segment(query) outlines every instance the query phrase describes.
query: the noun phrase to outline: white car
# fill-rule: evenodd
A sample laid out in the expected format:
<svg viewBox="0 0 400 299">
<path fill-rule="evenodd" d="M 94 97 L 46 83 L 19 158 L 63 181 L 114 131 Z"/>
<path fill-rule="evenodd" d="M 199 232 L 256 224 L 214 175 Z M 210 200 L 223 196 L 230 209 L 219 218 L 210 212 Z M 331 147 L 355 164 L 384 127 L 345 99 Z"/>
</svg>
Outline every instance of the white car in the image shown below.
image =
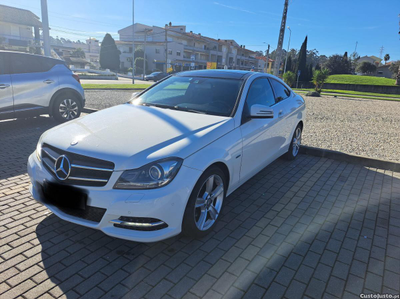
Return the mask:
<svg viewBox="0 0 400 299">
<path fill-rule="evenodd" d="M 54 214 L 67 221 L 100 230 L 113 237 L 142 242 L 153 242 L 174 236 L 182 232 L 199 238 L 212 230 L 220 214 L 226 197 L 241 185 L 284 153 L 288 159 L 293 159 L 298 156 L 305 117 L 305 101 L 279 79 L 271 75 L 244 71 L 204 70 L 180 73 L 165 79 L 136 95 L 128 103 L 100 111 L 55 127 L 45 132 L 40 138 L 35 152 L 29 157 L 28 170 L 32 185 L 30 189 L 34 198 L 48 207 Z"/>
</svg>

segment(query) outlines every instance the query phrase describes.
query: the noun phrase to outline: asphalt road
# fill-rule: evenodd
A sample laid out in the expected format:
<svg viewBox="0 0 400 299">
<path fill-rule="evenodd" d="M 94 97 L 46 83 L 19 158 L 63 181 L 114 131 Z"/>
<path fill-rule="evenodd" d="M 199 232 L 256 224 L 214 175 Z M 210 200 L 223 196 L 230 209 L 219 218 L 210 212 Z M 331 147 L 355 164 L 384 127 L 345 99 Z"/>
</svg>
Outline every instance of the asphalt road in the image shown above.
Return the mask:
<svg viewBox="0 0 400 299">
<path fill-rule="evenodd" d="M 132 94 L 135 91 L 123 90 L 85 90 L 86 103 L 85 107 L 87 108 L 100 109 L 104 109 L 113 106 L 125 103 L 130 99 Z"/>
<path fill-rule="evenodd" d="M 132 83 L 132 79 L 120 77 L 119 76 L 118 80 L 104 80 L 86 79 L 81 79 L 81 84 L 130 84 Z M 153 84 L 153 82 L 146 81 L 135 79 L 135 84 Z"/>
</svg>

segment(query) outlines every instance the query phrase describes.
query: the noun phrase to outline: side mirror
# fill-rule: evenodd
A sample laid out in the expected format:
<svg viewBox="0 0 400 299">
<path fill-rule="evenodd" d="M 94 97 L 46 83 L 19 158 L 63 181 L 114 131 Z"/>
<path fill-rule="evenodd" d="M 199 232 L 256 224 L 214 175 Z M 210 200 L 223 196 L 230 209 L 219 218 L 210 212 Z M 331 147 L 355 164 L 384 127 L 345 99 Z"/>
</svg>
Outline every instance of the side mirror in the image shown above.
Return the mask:
<svg viewBox="0 0 400 299">
<path fill-rule="evenodd" d="M 136 97 L 139 93 L 140 92 L 134 92 L 133 94 L 132 92 L 131 99 L 132 99 Z"/>
<path fill-rule="evenodd" d="M 273 118 L 274 116 L 274 111 L 268 106 L 257 104 L 255 104 L 251 106 L 250 111 L 250 117 L 253 118 Z"/>
</svg>

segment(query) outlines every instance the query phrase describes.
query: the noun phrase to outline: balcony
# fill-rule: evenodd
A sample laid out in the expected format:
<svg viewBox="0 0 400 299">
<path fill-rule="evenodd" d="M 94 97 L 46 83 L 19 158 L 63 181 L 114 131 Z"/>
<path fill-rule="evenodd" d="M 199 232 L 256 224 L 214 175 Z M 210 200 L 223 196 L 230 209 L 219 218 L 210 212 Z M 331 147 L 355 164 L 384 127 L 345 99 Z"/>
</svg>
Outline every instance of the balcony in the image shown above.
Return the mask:
<svg viewBox="0 0 400 299">
<path fill-rule="evenodd" d="M 189 50 L 201 52 L 206 53 L 207 53 L 211 50 L 208 50 L 201 48 L 191 46 L 185 45 L 184 46 L 184 50 Z"/>
</svg>

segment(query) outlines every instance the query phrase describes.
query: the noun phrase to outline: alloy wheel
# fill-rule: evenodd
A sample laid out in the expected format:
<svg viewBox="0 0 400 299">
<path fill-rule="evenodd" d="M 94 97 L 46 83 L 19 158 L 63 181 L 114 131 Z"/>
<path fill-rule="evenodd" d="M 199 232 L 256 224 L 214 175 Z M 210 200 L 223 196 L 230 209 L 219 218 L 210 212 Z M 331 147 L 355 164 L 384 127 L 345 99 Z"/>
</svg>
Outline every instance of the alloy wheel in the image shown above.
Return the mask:
<svg viewBox="0 0 400 299">
<path fill-rule="evenodd" d="M 294 157 L 299 153 L 301 142 L 301 135 L 302 133 L 301 128 L 298 127 L 295 132 L 293 139 L 292 146 L 292 153 Z"/>
<path fill-rule="evenodd" d="M 69 120 L 76 118 L 78 115 L 79 108 L 77 103 L 75 100 L 71 99 L 65 99 L 60 103 L 59 108 L 59 112 L 62 118 Z"/>
<path fill-rule="evenodd" d="M 222 178 L 218 175 L 211 175 L 203 184 L 203 186 L 201 187 L 195 203 L 195 213 L 194 218 L 197 228 L 202 231 L 205 231 L 212 227 L 220 213 L 222 206 L 225 191 L 223 182 Z"/>
</svg>

